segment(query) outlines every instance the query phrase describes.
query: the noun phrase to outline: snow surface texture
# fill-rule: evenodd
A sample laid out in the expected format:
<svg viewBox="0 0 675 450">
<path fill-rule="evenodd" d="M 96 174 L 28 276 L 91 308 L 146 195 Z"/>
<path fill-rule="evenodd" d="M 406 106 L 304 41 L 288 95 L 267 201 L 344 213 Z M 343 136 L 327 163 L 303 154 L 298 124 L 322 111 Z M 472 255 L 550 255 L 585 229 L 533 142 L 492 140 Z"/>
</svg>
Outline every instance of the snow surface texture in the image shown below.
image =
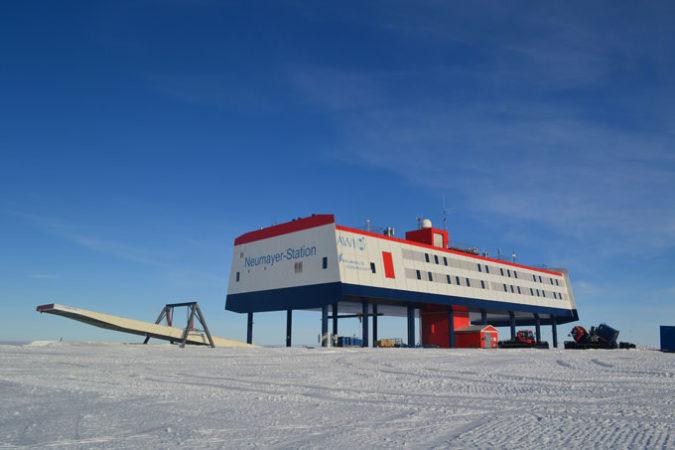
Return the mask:
<svg viewBox="0 0 675 450">
<path fill-rule="evenodd" d="M 394 447 L 433 448 L 675 448 L 675 355 L 649 351 L 346 349 L 240 349 L 178 348 L 170 345 L 76 344 L 42 344 L 38 346 L 0 346 L 0 447 L 71 448 L 241 448 L 255 446 L 282 448 L 306 447 L 357 448 Z"/>
</svg>

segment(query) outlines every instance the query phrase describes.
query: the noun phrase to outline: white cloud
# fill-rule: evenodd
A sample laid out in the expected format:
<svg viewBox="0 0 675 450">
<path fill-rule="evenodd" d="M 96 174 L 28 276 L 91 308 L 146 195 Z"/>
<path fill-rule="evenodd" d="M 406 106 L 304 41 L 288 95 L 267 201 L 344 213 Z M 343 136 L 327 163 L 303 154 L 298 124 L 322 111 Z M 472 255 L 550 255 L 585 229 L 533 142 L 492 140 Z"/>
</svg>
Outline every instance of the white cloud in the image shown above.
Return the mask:
<svg viewBox="0 0 675 450">
<path fill-rule="evenodd" d="M 634 14 L 644 15 L 641 27 L 622 29 L 620 33 L 607 33 L 608 17 L 598 9 L 576 18 L 568 8 L 547 7 L 518 12 L 492 4 L 482 12 L 431 3 L 409 16 L 399 4 L 379 24 L 430 46 L 421 64 L 406 66 L 406 70 L 340 69 L 296 66 L 290 80 L 303 97 L 331 115 L 343 138 L 340 160 L 356 160 L 394 173 L 415 183 L 461 197 L 470 209 L 489 217 L 499 216 L 535 222 L 579 241 L 587 249 L 608 255 L 662 251 L 675 246 L 675 134 L 675 102 L 662 100 L 675 97 L 670 85 L 640 81 L 645 69 L 667 74 L 675 59 L 664 54 L 663 47 L 674 41 L 675 32 L 664 30 L 659 8 L 612 12 L 618 26 L 635 20 Z M 436 54 L 441 46 L 472 61 L 462 66 Z M 645 42 L 652 32 L 659 42 Z"/>
<path fill-rule="evenodd" d="M 23 220 L 42 231 L 69 241 L 89 250 L 107 254 L 122 259 L 147 265 L 158 266 L 166 266 L 165 256 L 152 252 L 124 243 L 97 237 L 90 233 L 83 231 L 81 226 L 77 226 L 62 219 L 53 217 L 49 217 L 20 211 L 8 211 L 7 213 Z"/>
</svg>

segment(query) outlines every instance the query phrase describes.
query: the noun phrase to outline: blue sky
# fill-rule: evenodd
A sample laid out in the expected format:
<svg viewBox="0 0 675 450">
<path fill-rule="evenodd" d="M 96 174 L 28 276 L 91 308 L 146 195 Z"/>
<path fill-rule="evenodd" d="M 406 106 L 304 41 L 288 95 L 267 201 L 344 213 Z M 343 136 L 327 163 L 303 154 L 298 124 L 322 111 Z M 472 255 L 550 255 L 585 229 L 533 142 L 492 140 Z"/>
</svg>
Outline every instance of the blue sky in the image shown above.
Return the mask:
<svg viewBox="0 0 675 450">
<path fill-rule="evenodd" d="M 515 248 L 520 262 L 569 268 L 583 325 L 605 321 L 621 329 L 623 338 L 657 346 L 659 324 L 675 324 L 675 5 L 671 2 L 475 2 L 464 4 L 437 2 L 223 2 L 179 0 L 126 2 L 3 2 L 0 11 L 0 340 L 132 338 L 33 312 L 37 304 L 55 302 L 152 320 L 165 302 L 197 297 L 215 334 L 243 338 L 246 318 L 223 311 L 233 237 L 257 227 L 313 213 L 335 213 L 340 224 L 393 226 L 402 234 L 422 214 L 440 223 L 443 196 L 449 209 L 448 225 L 453 240 L 507 253 Z M 283 343 L 285 316 L 270 312 L 256 317 L 255 339 L 259 344 Z M 318 313 L 297 313 L 294 343 L 313 344 L 320 327 Z M 386 320 L 381 335 L 404 336 L 404 320 Z M 344 323 L 345 333 L 358 332 L 358 322 Z"/>
</svg>

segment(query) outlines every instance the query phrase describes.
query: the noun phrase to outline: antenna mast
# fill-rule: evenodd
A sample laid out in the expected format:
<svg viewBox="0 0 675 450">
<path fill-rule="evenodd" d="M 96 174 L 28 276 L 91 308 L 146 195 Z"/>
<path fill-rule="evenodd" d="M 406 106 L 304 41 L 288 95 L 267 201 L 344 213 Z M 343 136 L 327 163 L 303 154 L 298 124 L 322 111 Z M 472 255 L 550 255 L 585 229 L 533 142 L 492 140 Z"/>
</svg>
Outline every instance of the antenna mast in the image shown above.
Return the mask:
<svg viewBox="0 0 675 450">
<path fill-rule="evenodd" d="M 443 225 L 443 229 L 447 232 L 447 216 L 446 201 L 446 197 L 444 193 L 442 200 L 442 209 Z"/>
</svg>

